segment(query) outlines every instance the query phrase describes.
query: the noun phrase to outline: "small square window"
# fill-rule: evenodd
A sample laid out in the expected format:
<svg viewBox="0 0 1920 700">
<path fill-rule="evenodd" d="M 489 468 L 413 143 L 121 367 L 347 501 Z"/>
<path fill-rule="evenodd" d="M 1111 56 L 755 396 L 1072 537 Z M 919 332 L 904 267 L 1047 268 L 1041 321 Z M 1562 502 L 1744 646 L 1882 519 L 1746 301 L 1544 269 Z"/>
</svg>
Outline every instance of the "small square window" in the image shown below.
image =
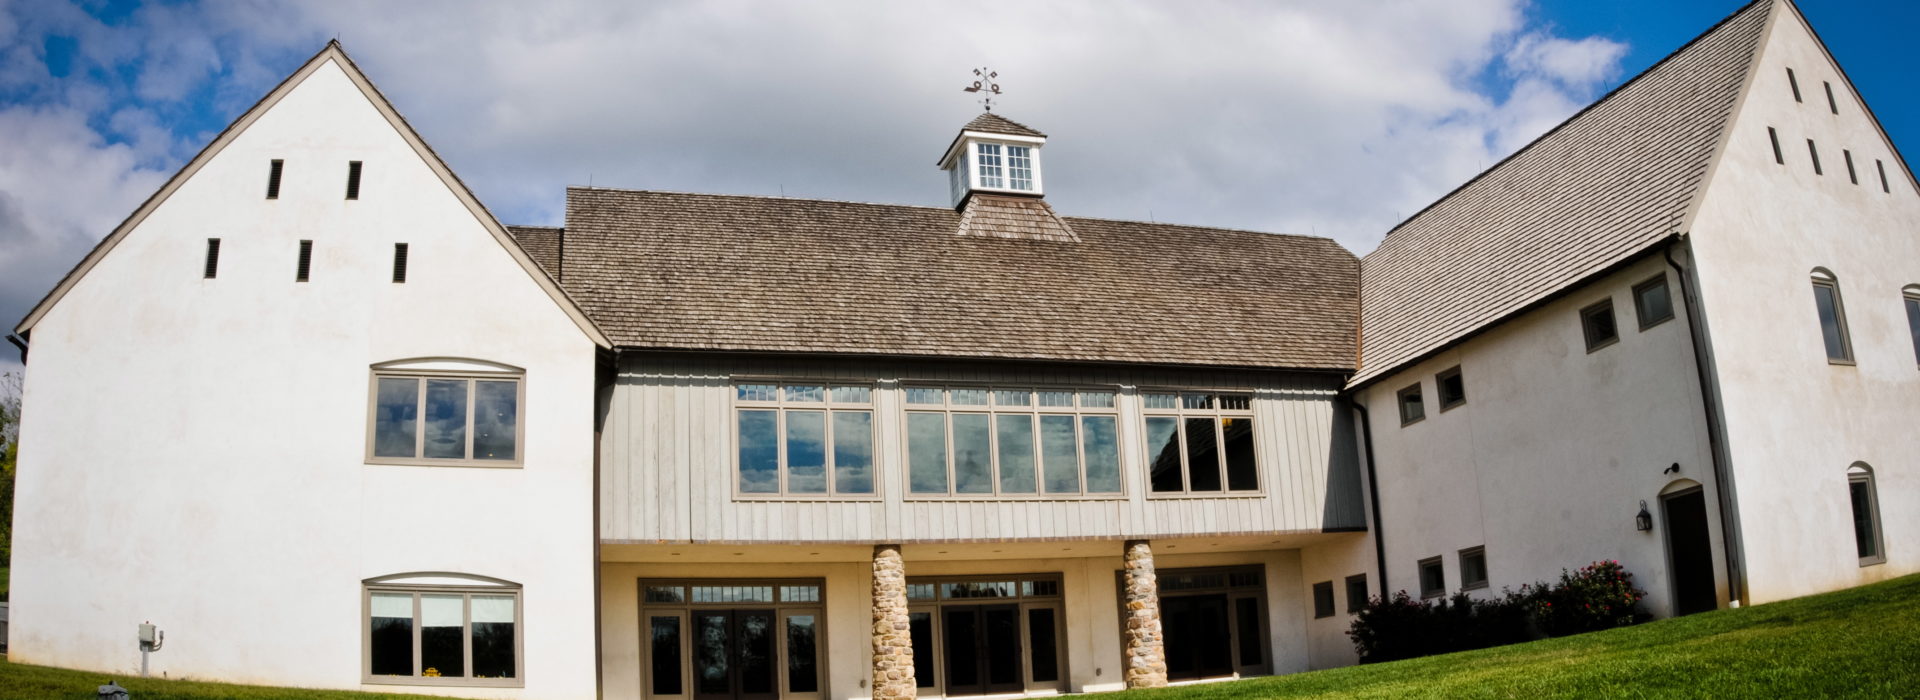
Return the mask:
<svg viewBox="0 0 1920 700">
<path fill-rule="evenodd" d="M 1610 298 L 1580 310 L 1580 314 L 1587 351 L 1592 352 L 1617 342 L 1619 338 L 1612 302 Z"/>
<path fill-rule="evenodd" d="M 1466 403 L 1467 399 L 1460 367 L 1456 366 L 1436 375 L 1436 385 L 1442 413 L 1446 411 Z"/>
<path fill-rule="evenodd" d="M 1437 556 L 1422 560 L 1418 564 L 1419 580 L 1422 598 L 1434 598 L 1443 596 L 1445 592 L 1445 584 L 1442 558 Z"/>
<path fill-rule="evenodd" d="M 1424 419 L 1424 407 L 1420 384 L 1416 383 L 1399 391 L 1397 398 L 1402 425 L 1408 425 Z"/>
<path fill-rule="evenodd" d="M 1312 588 L 1314 609 L 1314 615 L 1316 619 L 1334 616 L 1336 610 L 1333 585 L 1332 581 L 1326 581 L 1313 584 Z"/>
<path fill-rule="evenodd" d="M 1665 273 L 1640 283 L 1633 288 L 1635 307 L 1640 329 L 1645 330 L 1674 318 L 1671 296 Z"/>
<path fill-rule="evenodd" d="M 1364 609 L 1368 602 L 1370 597 L 1367 584 L 1367 578 L 1365 574 L 1352 575 L 1345 579 L 1347 600 L 1346 611 L 1351 614 Z"/>
<path fill-rule="evenodd" d="M 1463 549 L 1459 553 L 1459 564 L 1462 589 L 1475 589 L 1489 587 L 1484 546 Z"/>
</svg>

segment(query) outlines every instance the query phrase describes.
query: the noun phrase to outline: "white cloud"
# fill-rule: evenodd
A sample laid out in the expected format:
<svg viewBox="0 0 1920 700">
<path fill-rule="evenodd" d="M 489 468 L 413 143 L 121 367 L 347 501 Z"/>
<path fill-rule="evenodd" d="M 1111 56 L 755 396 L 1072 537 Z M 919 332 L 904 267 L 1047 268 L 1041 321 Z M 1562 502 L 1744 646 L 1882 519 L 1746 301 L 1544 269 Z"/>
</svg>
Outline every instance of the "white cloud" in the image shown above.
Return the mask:
<svg viewBox="0 0 1920 700">
<path fill-rule="evenodd" d="M 1620 61 L 1628 51 L 1628 45 L 1599 37 L 1588 37 L 1576 40 L 1555 37 L 1543 32 L 1531 32 L 1520 37 L 1506 54 L 1504 60 L 1510 69 L 1521 74 L 1534 74 L 1546 77 L 1568 86 L 1588 87 L 1614 76 L 1618 71 Z"/>
</svg>

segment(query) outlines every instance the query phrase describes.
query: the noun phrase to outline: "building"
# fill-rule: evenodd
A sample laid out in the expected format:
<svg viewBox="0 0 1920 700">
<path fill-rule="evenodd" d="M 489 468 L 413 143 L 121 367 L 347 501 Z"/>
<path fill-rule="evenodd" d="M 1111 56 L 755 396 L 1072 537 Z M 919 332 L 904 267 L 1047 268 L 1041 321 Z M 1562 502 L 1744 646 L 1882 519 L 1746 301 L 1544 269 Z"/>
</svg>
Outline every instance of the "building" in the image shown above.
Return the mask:
<svg viewBox="0 0 1920 700">
<path fill-rule="evenodd" d="M 950 181 L 950 208 L 570 187 L 563 228 L 502 226 L 333 43 L 235 122 L 112 233 L 15 328 L 29 361 L 15 525 L 13 661 L 122 672 L 139 663 L 136 625 L 155 622 L 171 637 L 151 659 L 155 673 L 242 682 L 499 697 L 878 697 L 1057 694 L 1352 664 L 1346 615 L 1367 595 L 1496 591 L 1606 557 L 1626 561 L 1659 616 L 1776 600 L 1920 571 L 1920 442 L 1920 185 L 1799 12 L 1787 0 L 1759 0 L 1402 225 L 1362 259 L 1321 238 L 1061 216 L 1044 200 L 1043 133 L 989 112 L 963 126 L 936 161 Z"/>
</svg>

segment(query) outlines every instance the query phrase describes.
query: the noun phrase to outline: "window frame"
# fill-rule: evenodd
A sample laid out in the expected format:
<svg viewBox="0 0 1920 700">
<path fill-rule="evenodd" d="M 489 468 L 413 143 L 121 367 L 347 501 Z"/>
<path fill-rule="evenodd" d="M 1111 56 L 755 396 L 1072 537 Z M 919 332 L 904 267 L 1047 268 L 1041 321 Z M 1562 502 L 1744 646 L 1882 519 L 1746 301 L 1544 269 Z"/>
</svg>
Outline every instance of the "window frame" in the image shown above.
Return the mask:
<svg viewBox="0 0 1920 700">
<path fill-rule="evenodd" d="M 369 685 L 524 688 L 527 667 L 525 651 L 524 590 L 521 585 L 501 580 L 475 576 L 430 573 L 385 577 L 363 581 L 361 587 L 361 683 Z M 462 652 L 466 671 L 472 671 L 472 599 L 474 595 L 512 597 L 514 606 L 514 678 L 474 678 L 470 676 L 421 676 L 421 595 L 456 594 L 463 596 Z M 413 596 L 412 656 L 416 676 L 377 676 L 372 673 L 372 598 L 375 593 L 405 593 Z M 439 579 L 471 579 L 469 584 L 429 583 L 406 583 L 406 579 L 415 577 Z"/>
<path fill-rule="evenodd" d="M 1883 564 L 1887 561 L 1883 524 L 1878 501 L 1877 480 L 1871 467 L 1862 462 L 1856 462 L 1847 469 L 1848 482 L 1849 526 L 1854 525 L 1860 514 L 1853 512 L 1852 490 L 1857 483 L 1863 485 L 1866 491 L 1868 510 L 1868 521 L 1871 526 L 1871 535 L 1874 552 L 1868 556 L 1858 557 L 1859 566 L 1864 567 Z M 1859 543 L 1859 533 L 1857 528 L 1849 527 L 1853 530 L 1856 553 Z"/>
<path fill-rule="evenodd" d="M 879 501 L 884 493 L 880 441 L 879 395 L 881 388 L 878 382 L 841 381 L 807 378 L 734 377 L 729 386 L 731 398 L 729 435 L 732 493 L 735 501 Z M 788 486 L 787 414 L 791 411 L 810 411 L 824 413 L 823 443 L 826 490 L 820 493 L 791 492 Z M 777 492 L 748 492 L 743 490 L 740 477 L 741 455 L 740 417 L 743 410 L 769 410 L 775 413 Z M 839 493 L 835 462 L 833 413 L 865 411 L 870 415 L 870 467 L 871 493 Z M 776 401 L 759 401 L 740 398 L 740 386 L 767 384 L 776 386 Z M 819 387 L 823 390 L 820 402 L 788 402 L 786 393 L 787 386 Z M 862 403 L 833 401 L 833 388 L 867 388 L 869 401 Z"/>
<path fill-rule="evenodd" d="M 526 375 L 525 370 L 504 365 L 451 358 L 424 358 L 376 365 L 370 370 L 365 440 L 365 463 L 371 465 L 465 467 L 518 469 L 524 467 L 526 450 Z M 424 402 L 428 379 L 467 379 L 465 458 L 423 458 L 425 433 Z M 516 384 L 514 454 L 511 460 L 479 459 L 472 457 L 475 437 L 474 422 L 477 403 L 474 397 L 477 381 L 512 381 Z M 379 401 L 379 383 L 382 378 L 420 379 L 415 412 L 415 448 L 413 457 L 376 456 Z M 467 369 L 421 368 L 410 366 L 432 362 L 449 362 L 473 366 Z"/>
<path fill-rule="evenodd" d="M 1439 410 L 1443 413 L 1468 403 L 1461 366 L 1457 365 L 1445 370 L 1435 374 L 1436 390 L 1436 397 L 1439 401 Z M 1458 380 L 1460 384 L 1459 400 L 1449 402 L 1445 390 L 1445 382 L 1450 378 Z"/>
<path fill-rule="evenodd" d="M 1268 478 L 1263 472 L 1267 465 L 1261 459 L 1263 444 L 1256 417 L 1256 392 L 1244 389 L 1141 387 L 1135 394 L 1140 407 L 1139 439 L 1143 448 L 1140 467 L 1145 495 L 1149 499 L 1218 498 L 1242 498 L 1265 497 Z M 1151 445 L 1147 444 L 1147 419 L 1168 417 L 1176 419 L 1176 435 L 1180 445 L 1182 488 L 1178 491 L 1161 491 L 1153 489 Z M 1193 418 L 1210 418 L 1214 419 L 1215 453 L 1219 456 L 1218 467 L 1221 489 L 1216 491 L 1196 491 L 1191 488 L 1192 468 L 1190 464 L 1186 422 Z M 1247 419 L 1253 428 L 1249 436 L 1253 443 L 1255 489 L 1232 489 L 1227 465 L 1225 434 L 1218 426 L 1220 420 L 1229 418 Z M 1218 397 L 1223 396 L 1244 396 L 1247 400 L 1246 410 L 1220 408 Z M 1148 406 L 1148 395 L 1172 394 L 1175 408 L 1153 408 Z M 1206 395 L 1211 397 L 1209 408 L 1188 408 L 1185 399 L 1186 395 Z"/>
<path fill-rule="evenodd" d="M 1920 285 L 1910 285 L 1902 290 L 1902 309 L 1907 318 L 1915 356 L 1916 365 L 1920 365 Z"/>
<path fill-rule="evenodd" d="M 1446 597 L 1446 590 L 1444 568 L 1444 558 L 1437 555 L 1419 560 L 1416 565 L 1417 583 L 1420 589 L 1420 596 L 1422 600 Z M 1425 573 L 1430 565 L 1439 572 L 1439 587 L 1434 589 L 1427 589 Z"/>
<path fill-rule="evenodd" d="M 1823 353 L 1829 365 L 1852 366 L 1857 365 L 1857 358 L 1851 342 L 1850 326 L 1847 320 L 1842 292 L 1836 275 L 1823 269 L 1816 269 L 1811 276 L 1811 283 L 1815 290 L 1817 328 L 1821 322 L 1818 311 L 1819 289 L 1824 288 L 1830 291 L 1840 347 L 1843 353 L 1843 357 L 1835 357 L 1830 348 L 1826 347 L 1824 329 L 1820 329 L 1819 336 L 1822 342 Z"/>
<path fill-rule="evenodd" d="M 1461 583 L 1461 590 L 1475 590 L 1489 588 L 1490 572 L 1488 568 L 1484 544 L 1459 550 L 1457 554 L 1457 565 L 1460 571 Z M 1478 557 L 1481 577 L 1476 580 L 1467 580 L 1467 574 L 1469 570 L 1466 564 L 1469 557 Z"/>
<path fill-rule="evenodd" d="M 960 158 L 955 170 L 964 170 L 964 175 L 955 175 L 955 183 L 964 181 L 969 190 L 1038 196 L 1043 194 L 1043 180 L 1040 154 L 1044 140 L 1005 135 L 995 137 L 971 137 Z M 1026 189 L 1014 188 L 1013 168 L 1011 148 L 1026 148 L 1027 154 L 1030 187 Z M 994 156 L 998 158 L 999 184 L 989 185 L 983 170 L 981 149 L 983 145 L 996 146 L 1000 152 Z M 955 192 L 956 202 L 960 193 Z"/>
<path fill-rule="evenodd" d="M 1579 314 L 1581 330 L 1587 353 L 1590 354 L 1620 342 L 1621 338 L 1618 315 L 1614 308 L 1613 300 L 1610 296 L 1581 308 Z M 1612 336 L 1595 340 L 1592 319 L 1602 310 L 1612 318 Z"/>
<path fill-rule="evenodd" d="M 1662 271 L 1654 276 L 1635 284 L 1632 288 L 1631 295 L 1633 299 L 1639 330 L 1643 332 L 1654 327 L 1675 319 L 1677 315 L 1675 308 L 1671 285 L 1668 281 L 1666 273 Z M 1643 301 L 1642 293 L 1655 287 L 1665 288 L 1667 300 L 1667 309 L 1664 316 L 1650 319 Z M 1617 313 L 1616 315 L 1616 332 L 1617 330 Z"/>
<path fill-rule="evenodd" d="M 1367 574 L 1363 573 L 1344 577 L 1347 599 L 1346 611 L 1349 615 L 1364 610 L 1371 597 L 1367 587 Z M 1362 595 L 1358 596 L 1353 595 L 1357 586 Z"/>
<path fill-rule="evenodd" d="M 1396 392 L 1396 411 L 1400 420 L 1400 426 L 1405 427 L 1423 421 L 1426 417 L 1424 396 L 1422 392 L 1421 382 L 1416 382 Z M 1408 395 L 1412 395 L 1420 399 L 1420 414 L 1410 418 L 1406 408 Z"/>
<path fill-rule="evenodd" d="M 903 380 L 899 383 L 900 457 L 898 464 L 903 478 L 903 496 L 906 501 L 1023 500 L 1127 500 L 1128 471 L 1124 450 L 1124 433 L 1121 429 L 1123 394 L 1118 386 L 939 382 Z M 913 414 L 936 414 L 943 415 L 946 493 L 914 491 L 911 471 L 912 447 L 908 427 Z M 1001 493 L 999 415 L 1032 415 L 1034 491 Z M 958 492 L 953 417 L 959 414 L 988 416 L 988 478 L 993 490 L 986 492 Z M 1045 484 L 1045 468 L 1040 416 L 1061 415 L 1074 417 L 1075 447 L 1079 473 L 1079 493 L 1048 491 Z M 1115 491 L 1089 492 L 1088 487 L 1084 418 L 1088 416 L 1113 417 L 1114 430 L 1115 467 L 1119 481 Z M 951 394 L 955 389 L 985 392 L 988 402 L 980 405 L 954 405 Z M 1041 406 L 1038 395 L 1043 392 L 1072 392 L 1075 406 Z M 1030 396 L 1028 405 L 1000 406 L 997 391 L 1024 391 Z M 907 398 L 911 390 L 940 390 L 941 404 L 913 403 Z M 1112 407 L 1090 407 L 1082 405 L 1082 393 L 1102 393 L 1113 395 Z"/>
</svg>

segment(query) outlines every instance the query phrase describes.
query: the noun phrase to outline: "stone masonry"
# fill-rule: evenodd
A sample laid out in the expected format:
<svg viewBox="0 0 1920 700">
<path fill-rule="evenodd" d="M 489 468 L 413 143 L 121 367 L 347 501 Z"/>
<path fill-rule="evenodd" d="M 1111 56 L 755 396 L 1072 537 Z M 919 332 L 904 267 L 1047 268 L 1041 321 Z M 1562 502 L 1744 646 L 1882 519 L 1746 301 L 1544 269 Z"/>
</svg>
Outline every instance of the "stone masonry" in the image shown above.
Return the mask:
<svg viewBox="0 0 1920 700">
<path fill-rule="evenodd" d="M 872 596 L 872 697 L 876 700 L 900 700 L 916 698 L 916 684 L 906 593 L 906 576 L 899 544 L 884 544 L 874 546 L 872 562 L 873 579 Z"/>
<path fill-rule="evenodd" d="M 1168 681 L 1154 561 L 1149 541 L 1144 540 L 1129 540 L 1124 545 L 1126 627 L 1124 631 L 1124 647 L 1126 664 L 1124 680 L 1128 688 L 1166 687 Z"/>
</svg>

